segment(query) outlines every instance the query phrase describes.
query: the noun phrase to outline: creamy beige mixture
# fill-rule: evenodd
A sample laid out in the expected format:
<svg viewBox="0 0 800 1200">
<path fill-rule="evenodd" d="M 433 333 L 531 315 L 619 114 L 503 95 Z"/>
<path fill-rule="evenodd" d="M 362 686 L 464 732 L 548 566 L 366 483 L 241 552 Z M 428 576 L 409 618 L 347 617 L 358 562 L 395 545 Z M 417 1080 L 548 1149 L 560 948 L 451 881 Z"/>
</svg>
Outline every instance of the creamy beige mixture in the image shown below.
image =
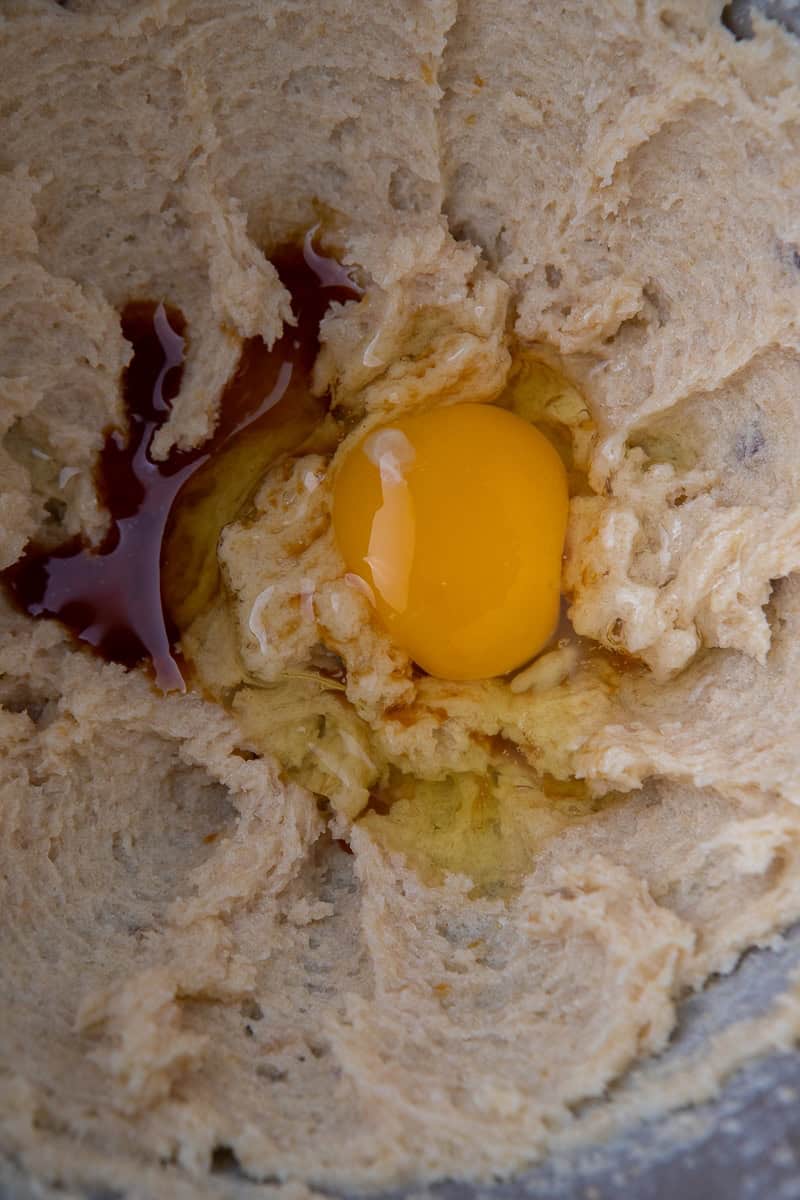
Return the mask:
<svg viewBox="0 0 800 1200">
<path fill-rule="evenodd" d="M 5 0 L 0 17 L 1 566 L 13 563 L 29 539 L 103 534 L 91 472 L 106 427 L 122 417 L 120 374 L 130 355 L 118 314 L 129 298 L 167 298 L 185 312 L 191 339 L 183 387 L 158 452 L 203 441 L 245 336 L 277 337 L 291 310 L 266 253 L 323 214 L 367 284 L 365 299 L 328 316 L 315 378 L 357 435 L 396 412 L 456 400 L 498 400 L 566 442 L 581 480 L 571 504 L 564 584 L 574 631 L 516 678 L 458 685 L 417 675 L 344 573 L 329 523 L 331 484 L 340 456 L 324 444 L 272 466 L 247 512 L 225 530 L 219 546 L 222 588 L 183 638 L 209 697 L 158 694 L 144 673 L 101 663 L 59 629 L 3 609 L 0 927 L 0 1148 L 29 1172 L 70 1185 L 110 1182 L 153 1194 L 223 1194 L 222 1177 L 205 1174 L 225 1146 L 253 1179 L 350 1187 L 507 1172 L 635 1115 L 711 1093 L 724 1072 L 765 1046 L 792 1042 L 800 1015 L 791 995 L 775 1016 L 724 1037 L 679 1071 L 646 1074 L 625 1101 L 585 1106 L 669 1040 L 680 997 L 800 916 L 800 583 L 800 468 L 795 444 L 800 412 L 800 57 L 789 35 L 759 20 L 752 40 L 737 42 L 720 21 L 721 3 L 536 3 L 508 0 L 354 3 L 350 0 Z M 341 661 L 343 685 L 320 669 Z"/>
</svg>

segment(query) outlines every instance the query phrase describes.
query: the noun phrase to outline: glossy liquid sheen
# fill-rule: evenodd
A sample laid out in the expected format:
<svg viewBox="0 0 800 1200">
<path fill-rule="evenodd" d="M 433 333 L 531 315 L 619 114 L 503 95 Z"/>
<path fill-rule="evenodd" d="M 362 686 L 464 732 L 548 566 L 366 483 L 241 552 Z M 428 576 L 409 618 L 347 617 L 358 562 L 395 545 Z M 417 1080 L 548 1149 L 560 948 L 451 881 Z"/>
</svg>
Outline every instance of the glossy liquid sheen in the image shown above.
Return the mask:
<svg viewBox="0 0 800 1200">
<path fill-rule="evenodd" d="M 404 647 L 417 664 L 432 675 L 455 680 L 479 679 L 503 674 L 523 664 L 544 648 L 556 628 L 559 613 L 561 563 L 568 512 L 567 476 L 560 457 L 548 439 L 520 416 L 493 405 L 458 403 L 403 417 L 371 431 L 345 456 L 334 484 L 333 522 L 339 548 L 351 573 L 358 576 L 395 643 Z"/>
<path fill-rule="evenodd" d="M 185 324 L 180 312 L 163 304 L 132 302 L 122 313 L 122 332 L 133 347 L 133 357 L 122 378 L 127 429 L 110 433 L 99 457 L 96 482 L 99 498 L 110 514 L 109 530 L 98 548 L 73 539 L 55 550 L 30 545 L 21 559 L 1 576 L 16 605 L 33 617 L 54 617 L 107 659 L 129 666 L 150 662 L 161 690 L 186 690 L 175 646 L 179 630 L 209 602 L 216 586 L 216 545 L 221 529 L 245 503 L 271 460 L 301 444 L 324 414 L 327 400 L 310 396 L 310 375 L 319 346 L 319 325 L 330 303 L 357 299 L 361 292 L 337 260 L 318 253 L 309 234 L 302 245 L 283 248 L 271 259 L 291 296 L 296 325 L 288 328 L 270 350 L 259 337 L 245 342 L 237 371 L 223 392 L 217 429 L 202 447 L 189 451 L 174 450 L 164 461 L 154 460 L 151 450 L 155 435 L 168 418 L 180 387 L 185 348 Z"/>
</svg>

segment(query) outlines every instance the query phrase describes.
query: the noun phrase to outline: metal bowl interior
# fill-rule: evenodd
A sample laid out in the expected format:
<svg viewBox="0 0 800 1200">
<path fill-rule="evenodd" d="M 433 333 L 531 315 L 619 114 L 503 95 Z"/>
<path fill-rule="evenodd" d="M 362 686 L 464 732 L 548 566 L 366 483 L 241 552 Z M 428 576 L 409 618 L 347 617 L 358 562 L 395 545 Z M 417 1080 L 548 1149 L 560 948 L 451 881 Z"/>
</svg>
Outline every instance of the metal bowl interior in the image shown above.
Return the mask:
<svg viewBox="0 0 800 1200">
<path fill-rule="evenodd" d="M 758 1059 L 732 1076 L 711 1101 L 652 1121 L 622 1127 L 611 1140 L 542 1165 L 513 1180 L 478 1186 L 453 1181 L 413 1190 L 414 1200 L 617 1200 L 622 1195 L 628 1200 L 715 1200 L 797 1200 L 800 1196 L 800 1051 L 789 1051 Z M 639 1073 L 659 1068 L 696 1053 L 706 1041 L 738 1021 L 765 1013 L 800 967 L 800 923 L 771 948 L 749 952 L 734 971 L 683 1002 L 676 1034 L 657 1062 L 643 1065 Z M 752 12 L 758 9 L 800 38 L 800 0 L 734 0 L 723 7 L 722 20 L 739 40 L 752 36 Z M 24 1174 L 13 1162 L 0 1160 L 0 1200 L 62 1200 L 76 1193 L 57 1187 L 48 1187 Z M 248 1180 L 237 1168 L 222 1164 L 214 1176 L 221 1197 L 237 1200 L 275 1200 L 275 1188 Z M 118 1190 L 100 1185 L 83 1193 L 81 1200 L 126 1200 Z M 408 1192 L 385 1192 L 379 1200 L 398 1200 Z M 621 1081 L 614 1095 L 631 1086 L 631 1079 Z"/>
</svg>

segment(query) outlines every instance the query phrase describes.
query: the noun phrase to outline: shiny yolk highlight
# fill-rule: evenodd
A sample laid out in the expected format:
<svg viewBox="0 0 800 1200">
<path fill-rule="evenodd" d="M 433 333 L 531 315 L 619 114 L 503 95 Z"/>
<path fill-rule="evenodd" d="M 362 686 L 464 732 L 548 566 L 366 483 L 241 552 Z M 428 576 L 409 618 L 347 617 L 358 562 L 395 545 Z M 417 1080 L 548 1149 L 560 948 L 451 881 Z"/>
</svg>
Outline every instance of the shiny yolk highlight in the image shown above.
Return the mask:
<svg viewBox="0 0 800 1200">
<path fill-rule="evenodd" d="M 442 407 L 399 419 L 369 432 L 344 458 L 334 484 L 333 521 L 337 542 L 349 571 L 361 579 L 391 637 L 428 673 L 455 681 L 491 677 L 518 667 L 540 651 L 554 632 L 559 612 L 561 563 L 568 511 L 567 479 L 560 457 L 545 436 L 515 414 L 491 405 L 465 403 Z"/>
</svg>

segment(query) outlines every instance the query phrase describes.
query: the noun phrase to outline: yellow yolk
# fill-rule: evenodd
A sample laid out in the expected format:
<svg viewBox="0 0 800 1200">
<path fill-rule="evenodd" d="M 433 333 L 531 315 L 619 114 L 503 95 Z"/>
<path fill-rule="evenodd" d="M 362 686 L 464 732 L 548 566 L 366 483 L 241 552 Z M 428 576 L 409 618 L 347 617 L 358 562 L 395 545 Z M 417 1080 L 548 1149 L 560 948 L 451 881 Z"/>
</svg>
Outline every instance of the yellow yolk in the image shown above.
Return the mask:
<svg viewBox="0 0 800 1200">
<path fill-rule="evenodd" d="M 559 612 L 561 563 L 568 511 L 567 479 L 560 457 L 545 436 L 518 416 L 492 405 L 461 403 L 401 418 L 371 431 L 345 456 L 334 483 L 333 522 L 337 542 L 349 571 L 359 578 L 391 636 L 427 673 L 456 681 L 492 677 L 518 667 L 540 651 L 554 632 Z"/>
</svg>

